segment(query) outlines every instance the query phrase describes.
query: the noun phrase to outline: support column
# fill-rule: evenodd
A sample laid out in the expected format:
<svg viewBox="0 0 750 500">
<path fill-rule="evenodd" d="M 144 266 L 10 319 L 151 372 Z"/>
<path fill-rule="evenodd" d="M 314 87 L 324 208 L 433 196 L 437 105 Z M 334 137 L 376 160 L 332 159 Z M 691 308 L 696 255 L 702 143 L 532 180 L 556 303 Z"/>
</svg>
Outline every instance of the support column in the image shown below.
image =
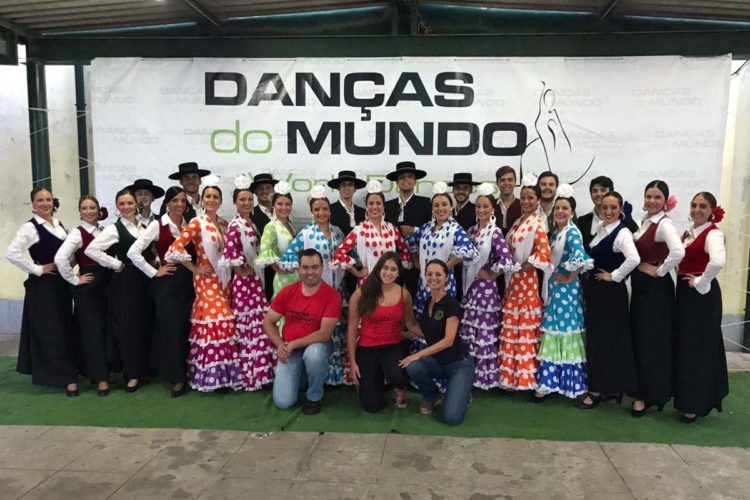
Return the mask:
<svg viewBox="0 0 750 500">
<path fill-rule="evenodd" d="M 30 136 L 30 145 L 32 168 L 32 184 L 34 188 L 42 186 L 52 189 L 50 161 L 46 90 L 45 67 L 43 63 L 32 61 L 27 61 L 27 78 Z"/>
<path fill-rule="evenodd" d="M 87 130 L 85 90 L 84 82 L 83 69 L 83 65 L 75 65 L 74 69 L 75 75 L 76 108 L 77 124 L 78 156 L 80 191 L 81 196 L 88 195 L 90 190 L 89 183 L 89 167 L 87 137 Z"/>
</svg>

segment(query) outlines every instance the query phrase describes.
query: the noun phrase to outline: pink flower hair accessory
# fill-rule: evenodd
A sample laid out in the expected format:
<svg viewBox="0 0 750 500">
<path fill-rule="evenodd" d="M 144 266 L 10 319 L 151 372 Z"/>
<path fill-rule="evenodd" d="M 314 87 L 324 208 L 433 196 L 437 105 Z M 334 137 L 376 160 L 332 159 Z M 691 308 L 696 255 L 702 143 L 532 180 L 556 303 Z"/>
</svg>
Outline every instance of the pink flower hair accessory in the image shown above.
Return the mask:
<svg viewBox="0 0 750 500">
<path fill-rule="evenodd" d="M 670 195 L 667 200 L 665 210 L 668 212 L 674 209 L 677 205 L 677 200 L 675 196 L 674 195 Z"/>
</svg>

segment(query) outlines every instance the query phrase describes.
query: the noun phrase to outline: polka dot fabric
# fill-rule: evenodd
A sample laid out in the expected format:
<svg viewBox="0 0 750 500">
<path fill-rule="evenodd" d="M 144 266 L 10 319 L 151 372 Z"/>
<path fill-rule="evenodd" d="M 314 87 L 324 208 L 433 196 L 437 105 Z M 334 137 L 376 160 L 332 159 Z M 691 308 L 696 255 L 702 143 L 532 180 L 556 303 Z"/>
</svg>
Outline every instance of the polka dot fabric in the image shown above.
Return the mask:
<svg viewBox="0 0 750 500">
<path fill-rule="evenodd" d="M 502 314 L 502 307 L 496 280 L 487 280 L 476 277 L 479 269 L 487 269 L 494 272 L 513 268 L 514 261 L 500 229 L 492 223 L 480 231 L 478 224 L 470 229 L 469 233 L 479 253 L 479 257 L 470 264 L 465 264 L 463 269 L 465 288 L 468 287 L 463 300 L 463 316 L 458 333 L 467 347 L 470 354 L 474 360 L 475 370 L 474 387 L 489 389 L 500 386 L 500 373 L 498 355 Z"/>
<path fill-rule="evenodd" d="M 391 224 L 385 221 L 381 221 L 380 230 L 369 220 L 365 220 L 354 228 L 335 251 L 331 263 L 331 268 L 348 269 L 354 266 L 358 262 L 369 270 L 373 269 L 378 260 L 385 252 L 392 251 L 399 254 L 402 265 L 408 269 L 413 266 L 410 252 L 400 232 Z M 367 278 L 360 278 L 357 286 L 362 286 Z"/>
<path fill-rule="evenodd" d="M 274 217 L 265 227 L 260 241 L 259 254 L 255 264 L 259 267 L 264 267 L 275 264 L 278 265 L 281 258 L 294 237 L 282 222 Z M 273 282 L 274 297 L 283 287 L 298 281 L 298 277 L 296 273 L 282 273 L 276 272 Z"/>
<path fill-rule="evenodd" d="M 232 280 L 232 307 L 235 317 L 238 341 L 239 359 L 244 389 L 250 391 L 260 390 L 264 385 L 273 383 L 276 361 L 276 349 L 263 330 L 263 318 L 268 306 L 263 290 L 262 283 L 258 274 L 243 276 L 235 273 Z M 237 216 L 229 225 L 223 258 L 223 262 L 232 266 L 252 265 L 257 254 L 257 235 L 251 222 Z"/>
<path fill-rule="evenodd" d="M 542 304 L 540 296 L 536 268 L 545 269 L 550 266 L 550 246 L 542 226 L 541 218 L 535 213 L 525 219 L 516 221 L 509 231 L 507 241 L 516 261 L 530 263 L 535 267 L 525 270 L 519 270 L 510 275 L 509 281 L 506 274 L 506 293 L 503 304 L 503 325 L 501 331 L 499 359 L 501 373 L 500 378 L 500 386 L 509 390 L 532 390 L 537 388 L 537 351 L 541 338 L 540 326 L 542 317 Z"/>
<path fill-rule="evenodd" d="M 587 378 L 585 348 L 582 336 L 585 330 L 583 313 L 584 303 L 580 282 L 577 276 L 571 283 L 555 283 L 554 273 L 548 283 L 548 303 L 545 308 L 541 328 L 544 336 L 538 357 L 540 364 L 539 392 L 546 394 L 556 392 L 571 398 L 574 398 L 586 392 Z M 567 276 L 572 272 L 578 270 L 584 271 L 593 268 L 593 261 L 585 252 L 580 231 L 570 222 L 566 228 L 556 230 L 553 235 L 552 256 L 556 274 Z"/>
<path fill-rule="evenodd" d="M 426 263 L 433 259 L 439 259 L 446 262 L 452 257 L 457 256 L 469 261 L 477 257 L 478 253 L 470 237 L 454 219 L 450 218 L 435 231 L 436 223 L 431 221 L 419 227 L 410 235 L 405 240 L 411 252 L 417 254 L 420 262 L 420 274 L 417 294 L 413 307 L 418 322 L 424 309 L 431 296 L 425 277 L 425 271 Z M 450 268 L 446 288 L 447 292 L 452 296 L 456 296 L 456 282 L 454 272 Z"/>
<path fill-rule="evenodd" d="M 235 326 L 234 315 L 229 302 L 229 290 L 221 282 L 214 272 L 202 275 L 193 274 L 193 282 L 196 296 L 191 313 L 191 329 L 189 338 L 190 348 L 188 358 L 188 381 L 193 389 L 201 391 L 211 391 L 221 388 L 239 389 L 243 387 Z M 214 252 L 223 245 L 223 235 L 226 230 L 226 222 L 220 221 L 221 227 L 219 231 L 206 215 L 193 219 L 170 247 L 164 258 L 169 262 L 179 262 L 191 259 L 184 248 L 192 242 L 196 248 L 198 266 L 212 265 L 206 254 L 206 246 L 211 245 Z"/>
</svg>

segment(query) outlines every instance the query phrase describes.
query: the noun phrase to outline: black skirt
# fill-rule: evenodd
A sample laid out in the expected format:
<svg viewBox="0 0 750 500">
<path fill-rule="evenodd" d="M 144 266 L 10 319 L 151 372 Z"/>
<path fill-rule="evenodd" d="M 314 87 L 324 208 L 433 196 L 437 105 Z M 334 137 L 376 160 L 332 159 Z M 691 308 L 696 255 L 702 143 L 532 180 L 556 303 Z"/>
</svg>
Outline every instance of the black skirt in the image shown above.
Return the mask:
<svg viewBox="0 0 750 500">
<path fill-rule="evenodd" d="M 93 382 L 109 381 L 110 368 L 107 356 L 107 297 L 106 292 L 110 283 L 112 270 L 99 266 L 87 266 L 81 268 L 80 274 L 94 274 L 94 280 L 89 283 L 73 287 L 72 292 L 74 303 L 74 318 L 82 355 L 81 371 Z"/>
<path fill-rule="evenodd" d="M 674 407 L 681 412 L 705 416 L 713 409 L 722 410 L 722 401 L 729 393 L 726 357 L 721 329 L 722 311 L 722 302 L 721 291 L 718 283 L 714 278 L 709 292 L 703 296 L 683 280 L 679 280 L 677 287 L 677 306 L 674 353 Z"/>
<path fill-rule="evenodd" d="M 108 356 L 114 371 L 122 370 L 126 379 L 143 378 L 148 372 L 151 339 L 153 331 L 153 306 L 148 293 L 149 278 L 133 265 L 126 265 L 123 271 L 113 273 L 110 285 L 107 290 L 108 310 Z"/>
<path fill-rule="evenodd" d="M 32 384 L 62 388 L 77 382 L 78 376 L 75 361 L 78 350 L 72 316 L 72 303 L 69 285 L 60 276 L 56 275 L 29 276 L 25 283 L 25 293 L 17 367 L 17 372 L 32 375 Z"/>
<path fill-rule="evenodd" d="M 672 395 L 672 370 L 671 355 L 675 313 L 675 288 L 671 275 L 654 278 L 636 269 L 631 275 L 632 292 L 630 317 L 634 352 L 638 381 L 638 390 L 630 393 L 632 397 L 645 401 L 648 405 L 660 405 L 670 400 Z"/>
<path fill-rule="evenodd" d="M 163 379 L 172 384 L 187 383 L 187 361 L 189 346 L 188 340 L 191 326 L 190 319 L 191 308 L 195 298 L 191 272 L 182 265 L 177 265 L 175 272 L 171 275 L 152 278 L 149 287 L 149 291 L 154 303 L 155 313 L 154 317 L 155 321 L 152 356 L 152 364 Z"/>
<path fill-rule="evenodd" d="M 624 283 L 598 281 L 590 277 L 584 283 L 586 342 L 586 348 L 588 372 L 588 387 L 590 391 L 605 394 L 618 394 L 630 392 L 637 388 L 637 381 L 629 323 L 629 310 L 627 289 Z"/>
</svg>

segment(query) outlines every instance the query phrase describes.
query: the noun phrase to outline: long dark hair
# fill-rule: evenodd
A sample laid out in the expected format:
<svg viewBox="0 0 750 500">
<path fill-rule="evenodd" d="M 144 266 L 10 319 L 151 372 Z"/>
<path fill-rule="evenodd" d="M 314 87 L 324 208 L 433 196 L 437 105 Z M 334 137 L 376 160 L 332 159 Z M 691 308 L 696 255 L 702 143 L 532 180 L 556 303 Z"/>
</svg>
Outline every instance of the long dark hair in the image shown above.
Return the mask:
<svg viewBox="0 0 750 500">
<path fill-rule="evenodd" d="M 361 318 L 371 314 L 375 309 L 379 301 L 383 298 L 382 281 L 380 277 L 380 273 L 386 261 L 394 261 L 398 269 L 399 276 L 403 276 L 403 268 L 399 257 L 396 252 L 389 251 L 384 253 L 377 262 L 368 277 L 366 282 L 360 289 L 360 298 L 357 304 L 357 310 Z"/>
</svg>

